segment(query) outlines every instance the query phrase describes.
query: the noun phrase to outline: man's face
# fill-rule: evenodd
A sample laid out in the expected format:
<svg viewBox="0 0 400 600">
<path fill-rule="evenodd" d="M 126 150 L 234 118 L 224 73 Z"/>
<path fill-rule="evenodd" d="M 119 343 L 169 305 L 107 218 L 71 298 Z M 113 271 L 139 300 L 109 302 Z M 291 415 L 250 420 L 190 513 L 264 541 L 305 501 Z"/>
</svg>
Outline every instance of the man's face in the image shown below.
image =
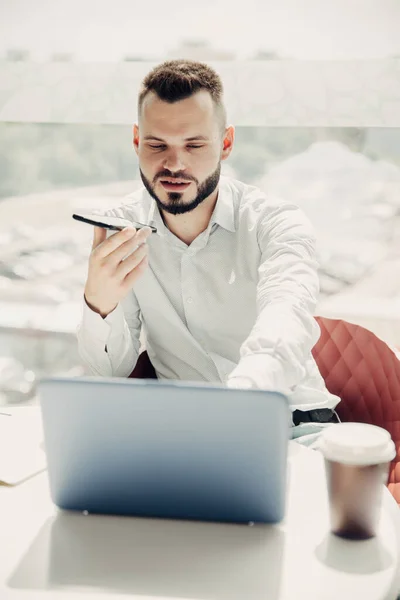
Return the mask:
<svg viewBox="0 0 400 600">
<path fill-rule="evenodd" d="M 220 178 L 221 162 L 229 155 L 233 141 L 233 127 L 222 132 L 220 117 L 209 93 L 205 91 L 201 91 L 186 99 L 172 104 L 162 101 L 153 93 L 147 94 L 143 103 L 138 127 L 134 126 L 134 145 L 138 155 L 141 177 L 144 185 L 150 194 L 156 201 L 160 209 L 173 214 L 182 214 L 193 210 L 216 190 Z"/>
</svg>

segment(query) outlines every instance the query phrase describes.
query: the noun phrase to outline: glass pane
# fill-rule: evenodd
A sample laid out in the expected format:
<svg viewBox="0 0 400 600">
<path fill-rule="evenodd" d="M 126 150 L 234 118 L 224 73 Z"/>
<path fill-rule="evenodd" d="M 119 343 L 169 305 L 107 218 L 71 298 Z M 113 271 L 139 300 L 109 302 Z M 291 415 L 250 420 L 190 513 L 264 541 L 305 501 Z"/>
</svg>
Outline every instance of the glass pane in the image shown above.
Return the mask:
<svg viewBox="0 0 400 600">
<path fill-rule="evenodd" d="M 4 124 L 0 126 L 0 137 L 7 142 L 0 147 L 0 358 L 1 403 L 28 402 L 33 398 L 35 376 L 54 374 L 83 374 L 84 370 L 77 352 L 75 334 L 79 316 L 93 229 L 72 219 L 72 212 L 89 213 L 118 205 L 122 198 L 140 185 L 136 155 L 131 146 L 130 129 L 125 126 Z M 400 217 L 400 128 L 288 128 L 238 127 L 235 148 L 228 162 L 223 164 L 223 172 L 302 206 L 317 230 L 320 267 L 321 294 L 318 313 L 327 315 L 345 301 L 345 309 L 361 317 L 369 301 L 388 309 L 390 300 L 399 296 L 398 268 Z M 378 333 L 393 343 L 399 342 L 399 328 L 393 318 Z"/>
<path fill-rule="evenodd" d="M 107 2 L 68 0 L 37 0 L 33 3 L 28 0 L 12 0 L 2 11 L 0 22 L 0 54 L 14 60 L 26 59 L 37 60 L 116 62 L 122 60 L 162 60 L 166 58 L 184 57 L 205 60 L 259 59 L 280 58 L 313 60 L 389 58 L 400 54 L 398 27 L 400 20 L 400 4 L 394 0 L 336 0 L 330 3 L 317 0 L 287 0 L 280 2 L 257 0 L 235 3 L 230 0 L 202 0 L 201 4 L 178 0 L 166 3 L 160 0 L 137 3 L 127 0 L 114 0 L 111 7 Z"/>
<path fill-rule="evenodd" d="M 119 204 L 122 198 L 140 185 L 137 161 L 131 141 L 138 85 L 151 66 L 166 59 L 187 58 L 213 63 L 223 79 L 229 118 L 236 127 L 236 147 L 223 172 L 301 205 L 314 224 L 318 236 L 321 294 L 317 312 L 329 316 L 339 315 L 367 326 L 389 342 L 400 346 L 398 299 L 400 196 L 400 68 L 400 3 L 389 0 L 337 0 L 328 4 L 315 0 L 272 2 L 253 0 L 236 4 L 229 0 L 203 0 L 200 7 L 184 0 L 135 4 L 130 0 L 113 0 L 112 11 L 107 3 L 72 0 L 13 0 L 0 15 L 0 319 L 0 404 L 34 401 L 35 378 L 43 374 L 81 374 L 85 372 L 77 352 L 75 335 L 91 243 L 92 228 L 72 221 L 72 213 L 97 211 Z"/>
</svg>

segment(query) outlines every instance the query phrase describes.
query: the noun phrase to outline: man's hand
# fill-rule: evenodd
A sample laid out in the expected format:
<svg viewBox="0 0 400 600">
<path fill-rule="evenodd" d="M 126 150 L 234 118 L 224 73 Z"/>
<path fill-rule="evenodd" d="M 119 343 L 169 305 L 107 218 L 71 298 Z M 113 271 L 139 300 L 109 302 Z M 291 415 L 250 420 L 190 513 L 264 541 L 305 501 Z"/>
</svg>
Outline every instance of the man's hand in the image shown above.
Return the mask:
<svg viewBox="0 0 400 600">
<path fill-rule="evenodd" d="M 84 292 L 86 302 L 91 309 L 98 313 L 104 318 L 115 309 L 118 304 L 128 293 L 148 265 L 146 241 L 151 232 L 150 228 L 145 227 L 137 231 L 133 227 L 129 227 L 107 238 L 105 229 L 95 226 L 92 249 L 89 260 L 88 275 Z"/>
<path fill-rule="evenodd" d="M 233 377 L 228 379 L 226 383 L 227 387 L 233 389 L 250 389 L 254 387 L 249 377 Z"/>
</svg>

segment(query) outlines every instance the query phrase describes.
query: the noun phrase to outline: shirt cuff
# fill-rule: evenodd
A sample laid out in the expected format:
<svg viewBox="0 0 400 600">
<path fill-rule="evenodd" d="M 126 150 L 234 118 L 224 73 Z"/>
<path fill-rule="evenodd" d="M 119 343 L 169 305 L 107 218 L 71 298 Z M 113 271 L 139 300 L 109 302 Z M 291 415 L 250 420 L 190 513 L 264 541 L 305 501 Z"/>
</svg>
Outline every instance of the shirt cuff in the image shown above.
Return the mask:
<svg viewBox="0 0 400 600">
<path fill-rule="evenodd" d="M 124 329 L 124 317 L 122 308 L 119 303 L 116 308 L 104 319 L 89 307 L 84 298 L 83 303 L 82 329 L 88 333 L 91 336 L 99 340 L 105 344 L 111 336 L 123 334 Z"/>
<path fill-rule="evenodd" d="M 253 354 L 242 357 L 236 368 L 232 371 L 227 380 L 227 386 L 233 388 L 237 387 L 242 388 L 264 389 L 272 391 L 278 391 L 287 395 L 290 390 L 286 383 L 284 369 L 281 362 L 277 359 L 267 354 Z"/>
</svg>

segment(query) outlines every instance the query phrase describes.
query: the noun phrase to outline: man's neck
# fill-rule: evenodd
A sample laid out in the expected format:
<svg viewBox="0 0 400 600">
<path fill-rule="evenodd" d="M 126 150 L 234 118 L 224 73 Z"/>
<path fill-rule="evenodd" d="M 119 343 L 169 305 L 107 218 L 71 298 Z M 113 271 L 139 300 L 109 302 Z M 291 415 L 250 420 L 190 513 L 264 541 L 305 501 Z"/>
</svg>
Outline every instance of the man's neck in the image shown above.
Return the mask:
<svg viewBox="0 0 400 600">
<path fill-rule="evenodd" d="M 218 198 L 218 187 L 214 193 L 200 204 L 192 211 L 187 213 L 175 215 L 162 211 L 162 216 L 165 224 L 170 231 L 183 242 L 189 246 L 201 233 L 207 229 Z"/>
</svg>

